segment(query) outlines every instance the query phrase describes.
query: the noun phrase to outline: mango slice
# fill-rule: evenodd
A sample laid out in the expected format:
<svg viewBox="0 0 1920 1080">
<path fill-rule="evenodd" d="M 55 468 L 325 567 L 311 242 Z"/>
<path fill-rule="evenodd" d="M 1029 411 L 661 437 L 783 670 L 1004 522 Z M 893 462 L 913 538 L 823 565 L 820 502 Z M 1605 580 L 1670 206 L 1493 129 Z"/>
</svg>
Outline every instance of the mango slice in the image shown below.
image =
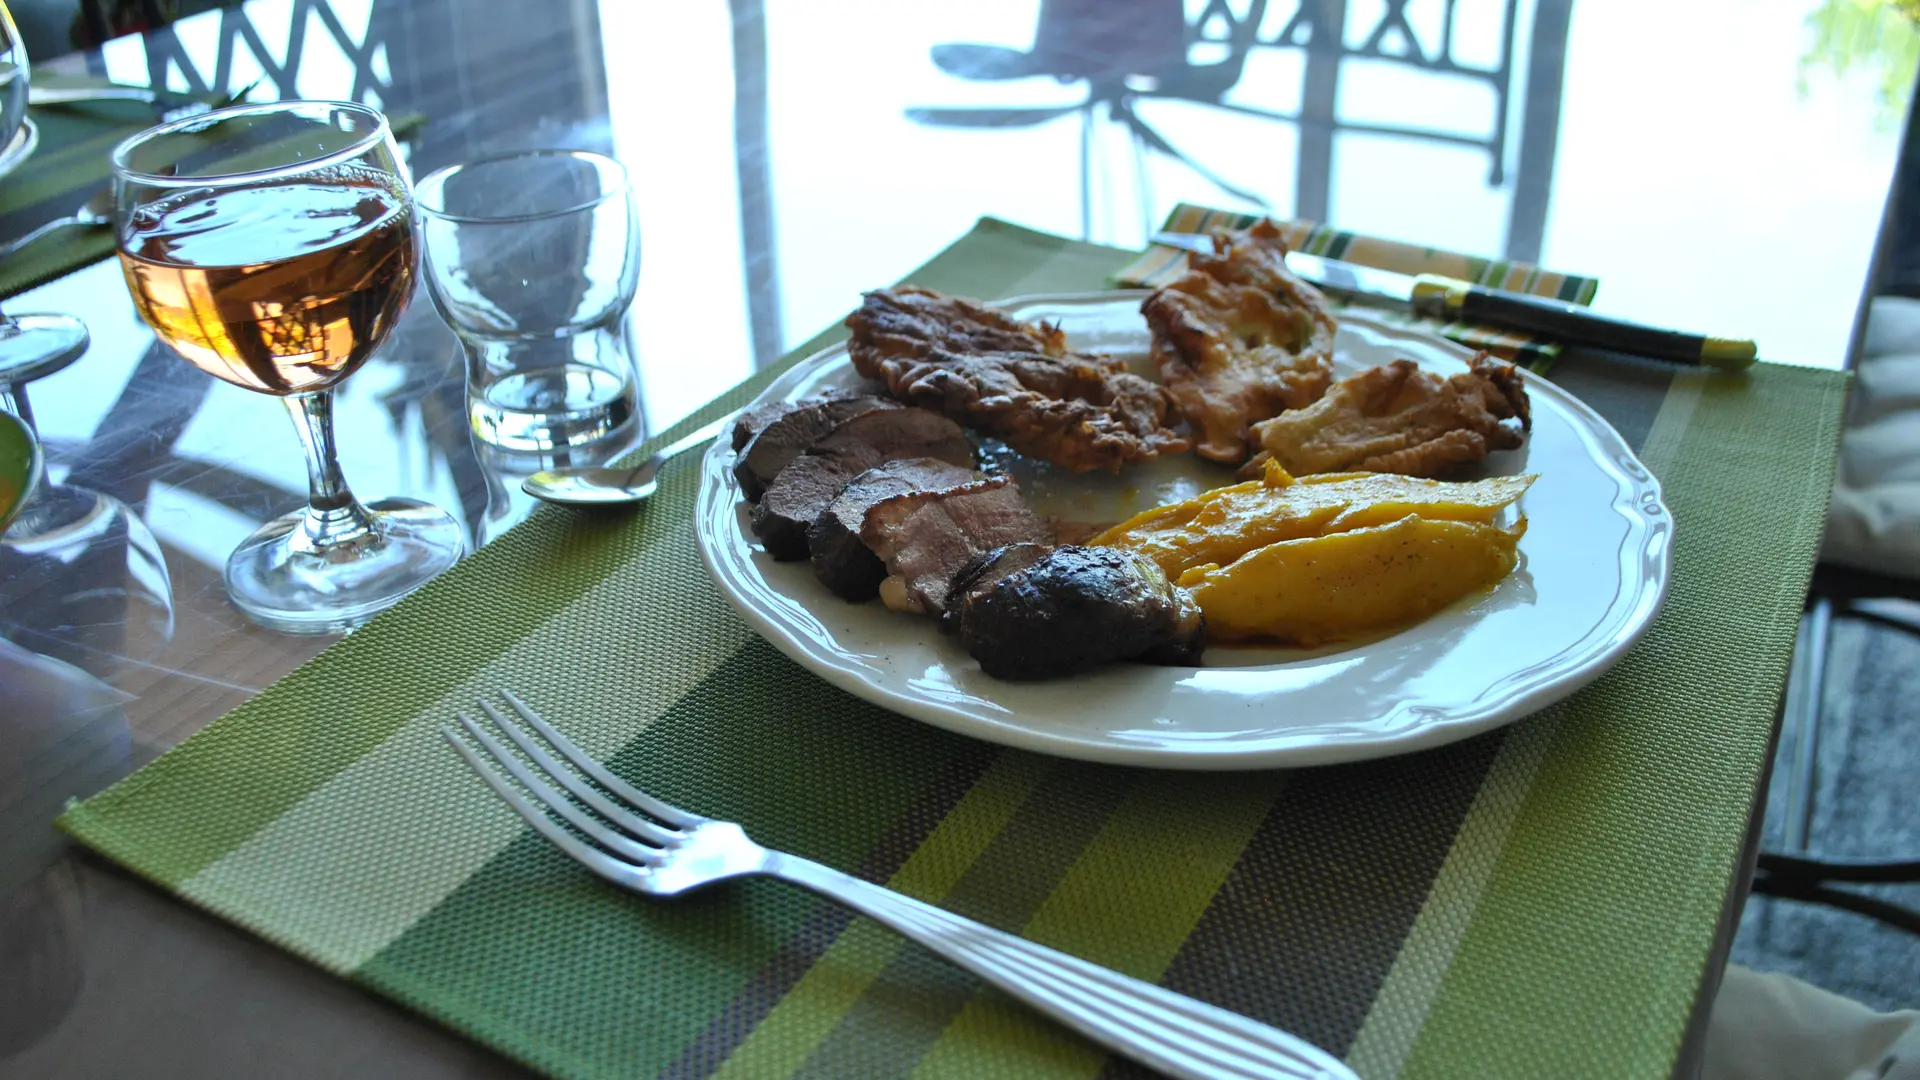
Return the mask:
<svg viewBox="0 0 1920 1080">
<path fill-rule="evenodd" d="M 1537 477 L 1532 474 L 1457 484 L 1390 474 L 1355 473 L 1325 474 L 1297 480 L 1270 461 L 1262 479 L 1208 491 L 1198 497 L 1148 510 L 1090 539 L 1088 544 L 1122 547 L 1147 555 L 1173 579 L 1195 567 L 1209 564 L 1226 565 L 1268 545 L 1365 529 L 1416 515 L 1424 520 L 1487 523 L 1525 492 Z"/>
<path fill-rule="evenodd" d="M 1425 618 L 1470 593 L 1491 587 L 1515 568 L 1517 543 L 1525 530 L 1524 519 L 1512 530 L 1477 521 L 1434 520 L 1410 515 L 1388 524 L 1367 526 L 1329 535 L 1287 540 L 1266 545 L 1225 566 L 1210 564 L 1191 567 L 1177 579 L 1204 611 L 1209 640 L 1271 639 L 1310 647 Z"/>
</svg>

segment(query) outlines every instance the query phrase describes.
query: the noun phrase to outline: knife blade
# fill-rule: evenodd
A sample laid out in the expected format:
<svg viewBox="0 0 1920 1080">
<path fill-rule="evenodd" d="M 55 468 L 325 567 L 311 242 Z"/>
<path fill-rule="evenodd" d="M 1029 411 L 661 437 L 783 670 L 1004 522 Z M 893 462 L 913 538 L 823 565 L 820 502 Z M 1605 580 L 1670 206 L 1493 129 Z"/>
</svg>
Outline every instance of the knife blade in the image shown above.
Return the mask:
<svg viewBox="0 0 1920 1080">
<path fill-rule="evenodd" d="M 1539 334 L 1565 344 L 1599 348 L 1670 361 L 1735 369 L 1749 367 L 1757 359 L 1757 346 L 1750 340 L 1685 333 L 1608 317 L 1577 304 L 1477 285 L 1463 280 L 1432 274 L 1412 275 L 1291 251 L 1286 258 L 1288 269 L 1330 294 L 1371 306 L 1381 306 L 1453 321 L 1473 322 Z M 1211 238 L 1195 234 L 1154 233 L 1152 243 L 1212 254 Z"/>
<path fill-rule="evenodd" d="M 173 114 L 185 115 L 188 110 L 207 111 L 228 107 L 243 101 L 262 80 L 257 79 L 242 88 L 211 102 L 189 93 L 160 88 L 121 84 L 90 82 L 68 85 L 44 85 L 36 83 L 28 89 L 28 103 L 30 107 L 53 107 L 102 101 L 134 101 L 147 103 Z"/>
</svg>

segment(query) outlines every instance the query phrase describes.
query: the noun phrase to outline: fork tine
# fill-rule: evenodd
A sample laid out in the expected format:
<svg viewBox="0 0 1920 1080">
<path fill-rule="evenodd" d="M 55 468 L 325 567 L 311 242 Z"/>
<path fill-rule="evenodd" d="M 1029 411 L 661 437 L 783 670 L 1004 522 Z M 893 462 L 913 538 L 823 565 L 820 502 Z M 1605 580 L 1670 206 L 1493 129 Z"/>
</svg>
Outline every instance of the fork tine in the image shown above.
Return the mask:
<svg viewBox="0 0 1920 1080">
<path fill-rule="evenodd" d="M 650 816 L 676 828 L 687 828 L 706 820 L 681 810 L 641 792 L 614 775 L 548 724 L 512 693 L 503 689 L 499 692 L 511 704 L 522 720 L 532 727 L 565 758 L 582 772 Z"/>
<path fill-rule="evenodd" d="M 664 858 L 660 849 L 642 844 L 609 828 L 602 822 L 574 806 L 561 794 L 535 777 L 507 749 L 485 733 L 473 720 L 464 714 L 457 714 L 458 721 L 482 748 L 523 785 L 549 810 L 559 815 L 605 846 L 643 865 L 657 866 Z"/>
<path fill-rule="evenodd" d="M 481 702 L 480 707 L 498 728 L 563 788 L 623 828 L 645 840 L 664 845 L 679 837 L 656 823 L 632 813 L 629 808 L 609 799 L 549 756 L 524 732 L 488 703 Z"/>
<path fill-rule="evenodd" d="M 646 870 L 621 861 L 575 837 L 516 792 L 492 769 L 483 764 L 477 753 L 455 734 L 454 729 L 442 727 L 442 734 L 486 784 L 524 820 L 570 856 L 598 875 L 618 885 L 630 888 L 645 888 Z"/>
</svg>

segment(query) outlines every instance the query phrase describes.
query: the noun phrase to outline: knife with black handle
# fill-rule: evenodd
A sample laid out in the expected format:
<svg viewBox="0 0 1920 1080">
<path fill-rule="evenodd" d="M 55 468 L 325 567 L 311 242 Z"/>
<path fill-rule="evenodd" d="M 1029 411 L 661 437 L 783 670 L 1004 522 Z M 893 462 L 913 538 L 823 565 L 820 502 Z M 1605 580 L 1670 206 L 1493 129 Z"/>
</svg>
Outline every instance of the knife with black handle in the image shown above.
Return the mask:
<svg viewBox="0 0 1920 1080">
<path fill-rule="evenodd" d="M 1531 295 L 1489 288 L 1438 275 L 1419 275 L 1413 279 L 1409 301 L 1414 311 L 1431 317 L 1497 326 L 1534 333 L 1570 345 L 1607 349 L 1646 357 L 1727 368 L 1744 368 L 1756 362 L 1757 346 L 1750 340 L 1717 337 L 1664 329 L 1607 317 L 1578 304 Z"/>
<path fill-rule="evenodd" d="M 1549 298 L 1491 288 L 1440 275 L 1409 275 L 1292 251 L 1286 257 L 1288 269 L 1328 293 L 1364 303 L 1408 309 L 1433 318 L 1474 323 L 1537 334 L 1568 345 L 1605 349 L 1675 362 L 1738 369 L 1750 366 L 1757 359 L 1757 346 L 1751 340 L 1692 334 L 1643 325 L 1598 314 L 1583 306 Z M 1155 233 L 1153 243 L 1212 254 L 1211 238 L 1195 234 Z"/>
</svg>

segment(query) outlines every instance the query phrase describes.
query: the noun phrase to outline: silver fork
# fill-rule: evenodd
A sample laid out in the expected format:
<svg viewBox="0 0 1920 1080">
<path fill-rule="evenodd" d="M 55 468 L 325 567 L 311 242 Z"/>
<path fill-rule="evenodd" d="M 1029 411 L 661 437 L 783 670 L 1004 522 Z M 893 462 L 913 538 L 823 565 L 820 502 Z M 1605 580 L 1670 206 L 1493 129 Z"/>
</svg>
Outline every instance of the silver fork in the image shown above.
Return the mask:
<svg viewBox="0 0 1920 1080">
<path fill-rule="evenodd" d="M 483 700 L 479 708 L 520 753 L 508 748 L 464 713 L 457 717 L 471 744 L 449 726 L 442 733 L 488 785 L 535 829 L 592 872 L 632 892 L 668 897 L 728 878 L 764 875 L 812 890 L 873 918 L 1108 1049 L 1182 1080 L 1261 1077 L 1294 1080 L 1358 1080 L 1342 1062 L 1300 1038 L 1242 1016 L 991 928 L 803 858 L 763 848 L 749 839 L 739 824 L 696 816 L 652 798 L 613 775 L 510 693 L 502 692 L 515 714 L 569 764 L 564 766 L 520 725 Z"/>
</svg>

